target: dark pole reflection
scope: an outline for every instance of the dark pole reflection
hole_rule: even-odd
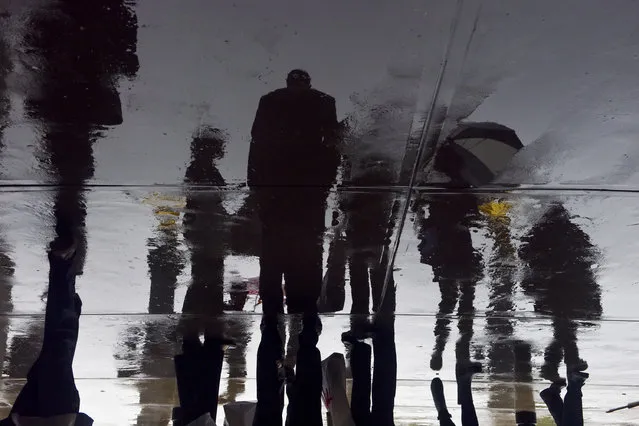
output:
[[[588,364],[580,358],[577,342],[578,320],[595,320],[600,318],[602,313],[600,288],[596,280],[595,271],[598,254],[586,233],[573,223],[569,213],[561,203],[554,203],[541,219],[522,240],[523,245],[518,253],[526,267],[522,283],[525,292],[534,298],[536,312],[552,316],[553,339],[546,349],[541,373],[542,377],[553,382],[563,381],[559,373],[559,365],[563,359],[569,371],[584,371]]]
[[[7,84],[7,78],[12,69],[12,65],[9,54],[9,50],[3,29],[8,16],[0,15],[0,154],[2,154],[4,147],[4,130],[9,124],[10,102]],[[13,311],[11,288],[12,290],[12,281],[15,269],[15,265],[9,254],[9,248],[3,237],[0,235],[0,313],[9,313]],[[0,366],[3,366],[6,354],[9,320],[4,314],[0,320]]]

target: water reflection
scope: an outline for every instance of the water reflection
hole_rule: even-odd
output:
[[[316,302],[321,292],[323,240],[326,204],[329,189],[334,181],[339,163],[339,154],[337,150],[337,133],[338,127],[334,98],[312,88],[309,74],[301,70],[292,70],[287,77],[287,87],[270,93],[261,98],[251,131],[252,141],[249,155],[248,184],[256,193],[262,225],[262,239],[260,261],[260,292],[263,302],[263,311],[269,315],[283,312],[282,277],[285,281],[286,302],[289,313],[311,312],[316,310]]]
[[[525,292],[534,299],[536,312],[552,316],[553,328],[553,337],[544,354],[544,364],[541,371],[542,377],[553,382],[561,381],[559,365],[563,358],[569,370],[581,371],[587,369],[587,363],[580,358],[577,343],[578,319],[595,320],[601,317],[602,311],[600,289],[596,279],[595,270],[598,258],[598,253],[586,233],[574,224],[569,213],[562,204],[555,202],[524,238],[519,254],[526,267],[522,283]]]
[[[324,335],[326,342],[345,343],[344,374],[335,379],[347,411],[354,423],[392,423],[402,360],[422,359],[425,352],[401,341],[415,333],[396,328],[395,312],[428,314],[429,293],[416,285],[424,275],[404,275],[390,260],[396,255],[390,245],[399,210],[397,195],[377,189],[397,181],[394,170],[400,150],[385,140],[403,140],[406,135],[390,125],[408,122],[405,115],[414,96],[369,100],[359,93],[352,94],[359,112],[365,111],[368,122],[354,130],[357,113],[338,124],[334,97],[310,88],[310,75],[298,69],[289,74],[286,87],[261,98],[252,128],[248,180],[250,192],[239,195],[219,190],[228,183],[223,166],[227,147],[236,141],[231,133],[249,129],[216,119],[199,120],[214,125],[198,127],[189,145],[190,159],[178,198],[185,204],[172,211],[158,209],[155,213],[175,218],[155,228],[147,240],[148,296],[138,310],[157,316],[127,324],[120,346],[119,378],[135,376],[142,408],[137,422],[168,422],[177,392],[171,381],[145,380],[175,375],[184,424],[203,412],[215,417],[217,404],[255,396],[248,391],[252,373],[247,371],[252,319],[242,315],[252,290],[246,279],[228,281],[230,256],[238,257],[244,267],[260,256],[259,286],[265,314],[257,358],[258,418],[282,413],[285,384],[289,397],[288,423],[321,422],[319,371],[316,312],[329,313],[349,309],[346,295],[351,293],[350,317]],[[419,261],[431,267],[440,292],[429,365],[436,373],[420,371],[419,380],[454,373],[465,424],[474,424],[469,374],[475,366],[472,340],[484,339],[489,394],[488,408],[505,408],[520,424],[535,423],[536,337],[520,337],[532,328],[516,318],[518,291],[534,301],[536,314],[550,315],[553,337],[545,349],[541,376],[552,384],[542,395],[559,423],[576,406],[587,365],[577,344],[582,321],[600,321],[603,310],[597,276],[598,249],[561,203],[553,206],[533,225],[533,213],[519,226],[532,228],[520,242],[506,217],[498,220],[480,210],[489,199],[476,194],[424,194],[413,201],[418,217]],[[66,217],[78,231],[78,263],[83,264],[88,245],[84,230],[87,213],[85,186],[94,179],[94,143],[107,134],[107,127],[124,124],[117,82],[120,77],[137,75],[137,19],[126,1],[109,0],[87,6],[73,0],[43,4],[31,15],[24,44],[26,54],[39,58],[38,82],[25,101],[28,116],[39,129],[38,164],[55,187],[53,214],[58,233]],[[7,373],[20,378],[34,357],[41,323],[25,320],[28,331],[12,336]],[[0,150],[4,149],[10,102],[6,82],[11,68],[3,26],[0,30]],[[12,312],[11,285],[15,267],[3,230],[0,236],[0,310]],[[434,167],[453,187],[469,186],[456,159],[445,148],[438,151]],[[288,313],[306,313],[307,317],[289,316],[288,348],[274,315],[283,313],[286,302]],[[446,370],[445,354],[454,321],[459,331],[452,368]],[[391,78],[415,82],[415,63],[389,70]],[[368,191],[328,190],[337,182],[375,188]],[[189,277],[183,306],[176,308],[180,301],[179,280],[184,271]],[[492,253],[481,258],[476,240],[491,239]],[[475,332],[482,320],[474,314],[486,305],[485,336]],[[558,408],[559,390],[567,379],[568,388],[564,411]],[[348,402],[346,359],[353,379],[350,407]],[[325,239],[327,211],[333,213],[329,241]],[[0,319],[2,342],[9,332],[8,319]],[[116,295],[128,296],[118,283],[107,283]],[[227,205],[247,195],[236,214]],[[378,89],[377,99],[395,91],[395,87]],[[235,343],[223,353],[222,345],[230,335]],[[279,41],[271,40],[266,47],[275,53]],[[568,366],[565,380],[559,369],[562,360]],[[222,372],[224,356],[228,364],[228,380]],[[450,117],[441,117],[441,127],[453,123]],[[465,93],[482,92],[479,88],[462,88]],[[181,338],[183,353],[174,359]],[[413,170],[408,159],[401,171]],[[110,308],[108,299],[97,310]],[[182,310],[176,322],[170,314]],[[485,282],[488,301],[482,299]],[[492,179],[499,167],[489,170]],[[98,259],[109,268],[109,259]]]
[[[0,155],[3,155],[5,146],[4,135],[5,128],[9,126],[10,100],[7,84],[7,79],[12,69],[12,64],[10,58],[10,54],[6,36],[5,25],[8,20],[8,16],[0,15],[0,53]],[[0,309],[4,312],[9,312],[13,311],[11,292],[13,277],[15,270],[15,264],[10,255],[10,248],[5,240],[4,234],[6,230],[2,229],[0,232]],[[0,320],[0,359],[4,361],[6,354],[9,323],[8,318],[5,317]]]
[[[102,136],[105,126],[122,124],[122,110],[115,82],[122,76],[133,76],[138,69],[137,57],[135,53],[137,29],[135,15],[122,1],[105,1],[90,6],[75,1],[64,1],[34,9],[28,19],[28,30],[24,37],[24,49],[39,62],[37,86],[30,89],[24,103],[28,116],[38,123],[42,135],[37,156],[42,168],[48,175],[47,179],[59,185],[54,197],[53,215],[57,234],[70,223],[75,228],[78,240],[77,258],[78,266],[76,273],[82,275],[87,249],[85,222],[86,214],[85,183],[92,178],[94,170],[93,143]],[[10,371],[17,373],[16,368],[22,370],[37,351],[33,345],[41,331],[36,323],[31,325],[25,336],[20,336],[12,343]],[[24,351],[25,356],[19,355],[13,351]]]
[[[458,325],[460,336],[456,346],[457,361],[462,363],[470,361],[470,344],[473,332],[474,298],[476,284],[482,277],[482,265],[480,256],[472,246],[471,230],[479,219],[478,200],[473,194],[450,196],[433,195],[418,201],[415,208],[428,210],[428,216],[420,220],[419,238],[420,242],[419,249],[422,262],[430,265],[433,269],[434,281],[438,282],[442,300],[439,305],[435,330],[435,344],[430,363],[432,369],[438,372],[442,367],[442,357],[450,332],[451,317],[458,302]]]

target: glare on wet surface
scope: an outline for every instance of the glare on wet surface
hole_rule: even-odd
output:
[[[549,414],[539,394],[555,375],[565,376],[565,365],[587,360],[590,376],[582,392],[585,425],[631,425],[639,421],[639,408],[606,414],[605,410],[639,400],[639,370],[632,363],[639,353],[636,264],[639,216],[636,130],[639,40],[636,33],[637,4],[634,0],[578,1],[433,0],[317,2],[240,0],[219,5],[199,0],[99,0],[93,8],[68,0],[0,0],[0,341],[2,368],[0,415],[7,415],[39,350],[43,334],[48,270],[45,251],[63,214],[85,224],[80,243],[87,253],[77,287],[83,306],[74,370],[82,408],[99,425],[168,425],[178,400],[173,356],[180,354],[183,326],[196,312],[237,344],[226,351],[218,403],[257,399],[257,360],[263,305],[259,292],[263,224],[259,215],[260,195],[245,186],[253,120],[261,96],[284,85],[285,74],[298,66],[311,72],[313,86],[334,97],[343,134],[336,183],[325,195],[324,230],[315,234],[322,249],[321,356],[349,352],[340,338],[382,294],[395,315],[392,345],[398,354],[393,417],[396,425],[433,425],[439,423],[429,384],[434,377],[442,378],[452,417],[458,423],[455,365],[461,361],[481,361],[484,371],[473,379],[473,394],[480,425],[514,425],[516,410],[536,411],[539,425],[549,424]],[[495,122],[513,128],[524,146],[496,179],[497,187],[474,192],[450,190],[430,165],[435,148],[463,122]],[[288,205],[290,217],[310,215],[313,198],[300,188],[288,191],[288,198],[307,201]],[[314,237],[293,221],[281,229],[283,242]],[[308,168],[317,158],[299,157],[292,163]],[[296,335],[302,326],[288,317],[289,334]],[[288,359],[295,357],[294,338],[288,344]],[[353,387],[349,365],[347,388]]]

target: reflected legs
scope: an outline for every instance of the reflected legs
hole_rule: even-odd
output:
[[[79,332],[79,320],[82,304],[80,298],[75,292],[75,278],[76,272],[73,266],[75,259],[65,260],[49,253],[50,270],[43,345],[39,356],[27,375],[27,382],[15,402],[12,411],[21,415],[42,417],[73,413],[78,413],[80,399],[75,385],[72,366]]]
[[[450,334],[450,330],[451,316],[457,303],[458,295],[458,291],[457,286],[454,280],[439,279],[439,286],[441,295],[434,332],[435,336],[435,345],[430,364],[432,370],[439,371],[442,367],[442,355]]]

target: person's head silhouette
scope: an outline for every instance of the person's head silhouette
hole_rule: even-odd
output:
[[[310,75],[306,71],[299,69],[294,69],[288,73],[286,81],[287,87],[292,88],[298,88],[307,89],[311,88],[311,80]]]

